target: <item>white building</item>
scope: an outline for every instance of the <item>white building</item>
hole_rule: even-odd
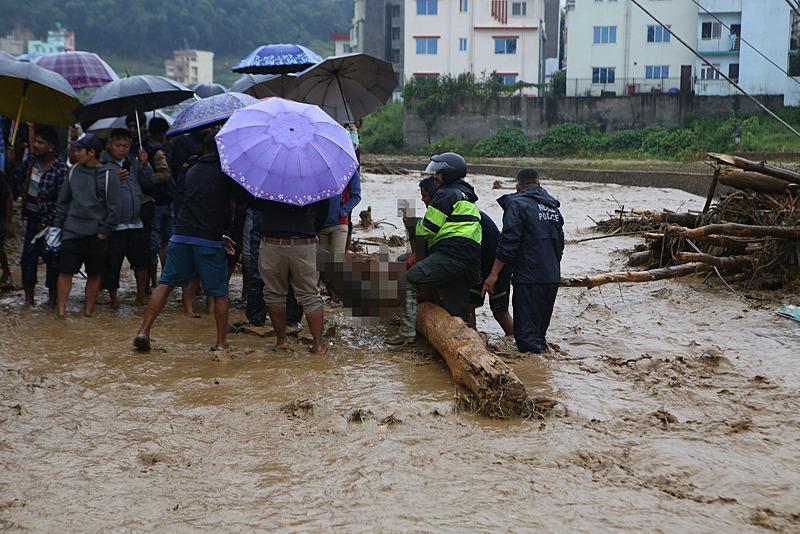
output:
[[[406,78],[471,73],[478,77],[495,73],[506,85],[518,82],[538,83],[543,77],[542,34],[544,15],[544,2],[539,0],[405,0],[404,74]],[[537,94],[536,88],[526,88],[525,94]]]
[[[194,50],[180,50],[174,52],[174,59],[169,60],[165,60],[165,73],[167,77],[185,85],[209,83],[213,83],[213,65],[214,53],[210,51]]]
[[[598,96],[603,93],[620,95],[641,92],[661,91],[665,92],[681,90],[681,79],[684,78],[684,90],[691,90],[690,84],[696,57],[671,36],[673,32],[693,47],[697,44],[697,6],[689,0],[642,0],[643,5],[666,26],[661,26],[629,0],[575,0],[569,2],[566,16],[567,48],[567,96]]]
[[[701,7],[698,11],[697,35],[698,51],[716,67],[739,84],[744,90],[753,95],[784,94],[786,105],[797,105],[800,94],[800,85],[764,58],[762,54],[785,71],[789,70],[789,58],[793,52],[790,48],[792,33],[792,14],[789,5],[783,0],[700,0]],[[696,63],[697,79],[695,83],[695,93],[703,95],[729,95],[738,94],[738,90],[711,68],[698,59]]]

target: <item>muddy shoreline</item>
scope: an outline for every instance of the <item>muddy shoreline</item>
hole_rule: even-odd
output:
[[[153,329],[155,352],[142,356],[129,349],[142,310],[132,306],[131,279],[127,278],[121,311],[109,310],[102,296],[95,319],[71,317],[60,323],[43,309],[20,313],[21,291],[0,294],[0,374],[0,529],[11,531],[154,531],[165,532],[262,530],[299,531],[472,531],[525,530],[564,531],[633,530],[713,532],[800,531],[800,409],[798,355],[800,327],[774,314],[772,301],[755,307],[716,285],[702,286],[699,279],[560,291],[549,337],[560,349],[540,358],[508,352],[506,358],[532,393],[557,399],[562,409],[544,421],[494,421],[453,411],[453,385],[442,362],[426,348],[392,352],[382,343],[391,326],[364,326],[330,309],[337,332],[326,360],[312,358],[300,346],[285,355],[268,352],[265,339],[243,334],[231,337],[237,360],[222,364],[211,360],[212,318],[185,319],[175,298]],[[551,181],[545,185],[562,203],[568,240],[585,236],[589,222],[620,204],[645,208],[698,209],[704,199],[679,190]],[[567,245],[563,275],[586,274],[623,266],[615,251],[632,247],[638,240],[624,237]],[[395,199],[416,197],[413,177],[366,175],[362,208],[372,204],[376,219],[397,224]],[[492,176],[473,177],[483,210],[500,220]],[[479,324],[497,347],[510,348],[485,307],[479,312]],[[355,237],[388,237],[401,231],[384,225]],[[347,421],[357,409],[371,412],[361,424]],[[240,293],[240,279],[234,278],[233,296]],[[399,424],[381,424],[391,414]],[[230,320],[244,318],[238,308]]]

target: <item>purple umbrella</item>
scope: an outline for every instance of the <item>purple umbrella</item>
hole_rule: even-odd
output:
[[[97,55],[89,52],[77,51],[73,52],[62,52],[43,55],[33,59],[33,63],[62,75],[74,89],[81,89],[95,87],[100,87],[108,83],[119,79],[117,75],[109,65]]]
[[[223,171],[250,192],[254,197],[302,206],[341,194],[358,167],[357,161],[349,133],[318,107],[278,98],[270,98],[263,102],[235,111],[216,137]]]

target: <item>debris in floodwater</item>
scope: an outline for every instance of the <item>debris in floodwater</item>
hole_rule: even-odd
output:
[[[402,420],[401,420],[396,417],[395,416],[396,412],[395,412],[381,420],[379,426],[391,426],[402,423]]]
[[[174,459],[167,455],[161,452],[149,453],[142,452],[138,456],[138,461],[143,465],[149,467],[154,465],[158,463],[162,463],[168,465],[172,465],[176,463]]]
[[[374,415],[372,411],[359,408],[352,413],[348,418],[348,423],[364,423]]]
[[[281,410],[291,417],[298,417],[313,414],[314,406],[313,401],[306,399],[295,399],[282,405]]]
[[[521,414],[524,419],[543,419],[552,413],[558,402],[552,399],[544,397],[530,397],[523,403],[523,413]]]
[[[435,417],[444,417],[444,415],[437,409],[435,409],[429,414]]]
[[[665,425],[668,430],[671,424],[676,424],[678,421],[676,417],[672,414],[663,409],[660,409],[650,414],[657,419]]]

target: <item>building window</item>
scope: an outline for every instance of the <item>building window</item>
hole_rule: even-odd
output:
[[[616,43],[616,26],[594,26],[593,29],[593,40],[594,44],[611,44]]]
[[[438,0],[416,0],[417,6],[417,15],[436,15],[438,11]]]
[[[512,10],[511,12],[512,16],[526,16],[527,12],[527,2],[512,2]]]
[[[400,50],[398,49],[392,49],[392,62],[395,63],[399,63],[400,61]]]
[[[467,12],[468,10],[468,0],[459,0],[459,11],[462,12]]]
[[[720,64],[713,64],[714,69],[709,66],[705,64],[701,66],[700,76],[702,80],[719,80],[720,76],[718,71],[720,67]]]
[[[660,66],[645,66],[645,79],[664,79],[669,78],[669,65],[662,65]]]
[[[596,67],[592,69],[592,84],[604,84],[608,83],[611,84],[615,82],[615,67]]]
[[[730,63],[728,69],[728,76],[734,81],[738,82],[739,74],[739,64],[737,63]]]
[[[670,32],[669,30],[670,26],[665,27],[658,25],[647,25],[647,43],[666,43],[670,42]]]
[[[398,18],[401,16],[400,11],[400,6],[398,5],[393,5],[391,9],[391,14],[392,18]]]
[[[393,27],[392,30],[392,40],[400,40],[401,36],[401,32],[399,27]]]
[[[438,38],[415,38],[416,42],[416,53],[419,55],[436,55],[438,52]]]
[[[701,39],[704,40],[721,39],[721,24],[717,22],[704,22],[701,26]]]
[[[496,77],[499,82],[504,85],[514,85],[517,81],[517,74],[497,74]]]
[[[467,38],[459,38],[459,51],[467,51]]]
[[[494,38],[495,44],[495,54],[516,54],[517,46],[517,38]]]

